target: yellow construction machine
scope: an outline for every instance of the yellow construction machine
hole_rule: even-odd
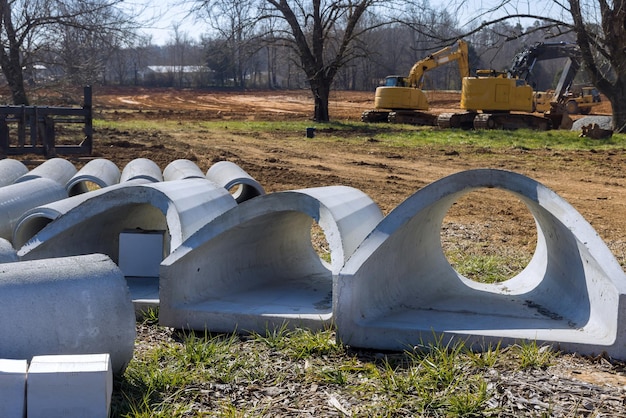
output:
[[[422,90],[424,74],[433,69],[452,62],[458,62],[461,78],[469,77],[468,47],[466,41],[458,40],[456,47],[450,46],[438,51],[415,63],[411,69],[408,76],[388,76],[385,80],[385,85],[377,88],[375,94],[374,109],[363,112],[361,119],[365,122],[381,122],[404,123],[423,125],[435,125],[438,116],[425,112],[430,108],[425,94]]]
[[[552,125],[551,120],[545,117],[533,115],[533,88],[522,79],[512,76],[506,72],[499,72],[491,70],[478,70],[475,77],[465,77],[462,82],[461,100],[460,107],[467,111],[462,113],[441,113],[437,119],[437,125],[442,128],[489,129],[513,129],[526,128],[540,130],[549,130]]]
[[[459,113],[445,113],[438,116],[437,125],[443,128],[454,127],[484,129],[512,129],[525,128],[543,130],[568,126],[572,124],[565,105],[566,92],[578,70],[580,64],[577,58],[579,51],[577,45],[563,42],[556,43],[538,43],[517,54],[510,69],[504,73],[491,70],[478,70],[475,77],[463,78],[460,107],[467,112]],[[534,66],[538,61],[567,57],[568,59],[556,90],[558,98],[551,99],[551,109],[542,116],[533,114],[536,109],[536,94],[527,81],[533,73]]]

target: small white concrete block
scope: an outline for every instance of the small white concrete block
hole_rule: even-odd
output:
[[[28,366],[27,360],[0,359],[0,417],[7,418],[24,418],[26,410],[26,378]]]
[[[29,418],[82,418],[86,417],[95,418],[107,418],[109,414],[112,391],[112,368],[109,354],[85,354],[77,355],[36,356],[32,360],[28,373],[27,386],[27,409]]]
[[[164,257],[164,231],[127,231],[120,233],[119,239],[119,266],[125,277],[159,277],[159,266]]]

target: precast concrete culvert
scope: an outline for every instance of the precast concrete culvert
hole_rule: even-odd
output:
[[[3,264],[0,283],[0,332],[3,336],[0,340],[0,358],[30,360],[34,356],[41,355],[110,353],[114,373],[121,374],[132,358],[136,333],[135,314],[126,282],[119,268],[106,256],[99,254]]]
[[[39,178],[44,178],[52,180],[64,186],[67,184],[67,183],[77,171],[76,167],[70,162],[61,158],[52,158],[44,162],[21,176],[15,180],[15,183],[19,183]]]
[[[143,179],[137,179],[62,200],[34,209],[23,216],[14,233],[15,240],[22,244],[17,251],[21,260],[63,257],[94,253],[106,254],[123,268],[121,261],[128,260],[132,262],[147,259],[157,266],[146,266],[152,271],[156,270],[156,274],[149,275],[153,280],[142,279],[136,287],[150,292],[154,303],[158,303],[158,265],[163,258],[195,232],[216,217],[234,207],[236,203],[230,194],[222,188],[205,179],[198,179],[153,183],[143,183]],[[120,253],[124,248],[133,253],[126,258]],[[140,244],[129,247],[125,240],[134,240]],[[160,241],[159,245],[147,247],[156,239]],[[147,276],[137,272],[130,275]]]
[[[23,214],[33,208],[66,198],[67,194],[65,187],[56,181],[47,178],[35,177],[34,178],[6,186],[0,188],[0,223],[0,237],[11,241],[16,248],[19,246],[13,240],[13,232]]]
[[[265,194],[264,187],[244,170],[236,164],[228,161],[219,161],[212,165],[208,170],[206,174],[206,178],[225,188],[227,190],[232,193],[238,204],[248,200]]]
[[[201,169],[196,165],[193,161],[185,159],[179,159],[173,161],[167,165],[163,171],[163,177],[164,181],[171,181],[195,178],[205,178],[205,176]]]
[[[12,159],[5,158],[0,160],[0,187],[4,187],[13,183],[20,177],[27,173],[29,170],[27,166],[20,161]]]
[[[184,242],[161,263],[161,277],[159,321],[163,325],[177,328],[226,332],[263,332],[286,324],[291,328],[301,326],[313,329],[320,329],[331,324],[333,315],[333,278],[364,238],[382,218],[382,213],[376,204],[361,191],[346,186],[331,186],[263,195],[239,205],[209,223]],[[324,262],[314,249],[311,240],[311,228],[315,221],[324,232],[330,251],[330,263]]]
[[[113,185],[119,183],[121,173],[117,165],[109,160],[98,158],[90,161],[82,168],[67,182],[66,187],[69,196],[73,196]]]
[[[138,158],[133,160],[132,160],[123,168],[119,182],[122,183],[134,180],[142,180],[147,183],[163,182],[163,177],[160,167],[153,161],[146,158]]]
[[[618,326],[626,312],[623,302],[626,291],[626,277],[619,264],[598,235],[576,210],[548,188],[525,176],[502,170],[483,169],[457,173],[424,187],[387,215],[358,248],[342,269],[337,279],[335,320],[338,339],[351,346],[387,350],[399,350],[442,340],[458,339],[477,349],[524,340],[554,343],[561,349],[586,354],[605,352],[616,358],[626,358],[626,328]],[[442,222],[451,206],[462,196],[478,188],[497,188],[505,190],[524,202],[536,222],[537,242],[534,254],[526,268],[509,280],[494,284],[479,283],[463,277],[451,266],[443,252],[440,237]]]

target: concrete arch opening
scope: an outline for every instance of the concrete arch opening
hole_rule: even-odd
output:
[[[492,188],[479,188],[460,197],[450,207],[443,220],[440,234],[443,251],[448,261],[457,272],[470,280],[482,283],[494,283],[503,282],[516,276],[524,270],[529,263],[537,247],[537,231],[536,222],[528,207],[517,196],[505,190]]]

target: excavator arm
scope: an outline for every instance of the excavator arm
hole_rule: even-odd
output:
[[[545,43],[541,42],[534,45],[528,48],[515,56],[509,73],[513,76],[528,81],[532,74],[535,64],[540,61],[562,58],[568,58],[554,93],[555,99],[559,100],[565,95],[581,65],[581,53],[577,44],[565,42]]]
[[[461,78],[469,76],[469,71],[468,48],[467,44],[464,40],[459,40],[455,48],[451,46],[442,49],[416,62],[411,69],[407,78],[407,85],[411,87],[423,88],[423,77],[425,73],[433,69],[446,64],[452,61],[457,61],[458,63]]]

